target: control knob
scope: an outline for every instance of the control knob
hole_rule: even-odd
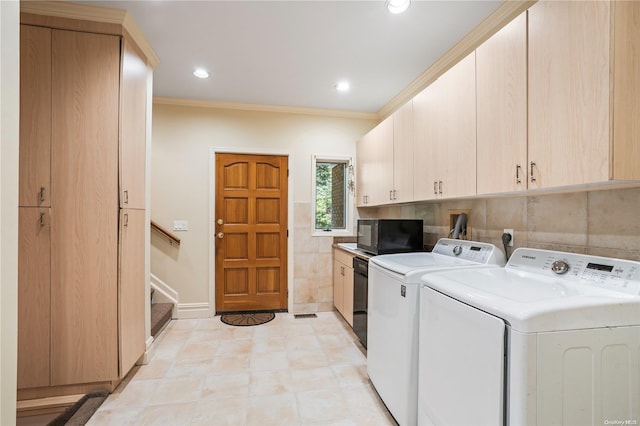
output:
[[[562,274],[566,273],[569,269],[569,265],[566,261],[562,260],[557,260],[552,263],[551,268],[552,272],[556,273],[557,274]]]
[[[453,254],[457,256],[459,256],[462,252],[462,247],[458,245],[455,245],[453,249]]]

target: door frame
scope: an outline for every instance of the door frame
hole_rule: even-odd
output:
[[[293,312],[293,252],[294,230],[293,213],[294,191],[291,184],[294,180],[294,169],[292,166],[294,164],[294,155],[291,151],[286,151],[262,149],[253,149],[245,147],[228,147],[210,146],[209,151],[209,209],[208,232],[209,247],[208,260],[209,292],[209,296],[208,300],[210,317],[216,315],[215,304],[216,285],[215,278],[215,246],[216,242],[215,233],[215,197],[216,183],[215,179],[216,173],[215,157],[217,153],[232,153],[254,155],[267,155],[288,156],[287,166],[289,173],[287,181],[288,194],[287,201],[288,206],[287,223],[287,227],[289,234],[287,241],[287,288],[288,292],[287,301],[287,308],[288,312]]]

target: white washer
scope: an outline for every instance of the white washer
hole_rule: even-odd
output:
[[[418,425],[577,425],[640,424],[640,262],[534,249],[516,249],[505,268],[430,274],[422,277],[420,324]]]
[[[426,273],[449,269],[494,266],[503,266],[505,262],[504,255],[498,248],[491,244],[461,240],[440,239],[431,253],[422,252],[384,255],[372,257],[369,263],[368,290],[367,371],[372,383],[392,415],[401,426],[411,426],[417,423],[417,382],[419,299],[420,277]]]

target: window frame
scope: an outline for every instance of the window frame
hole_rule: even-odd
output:
[[[312,236],[316,237],[319,236],[354,236],[353,214],[354,204],[354,191],[355,179],[353,175],[353,161],[352,157],[346,156],[336,156],[312,154],[311,171],[311,214]],[[316,169],[317,163],[332,163],[344,163],[346,167],[345,198],[345,229],[319,230],[315,228],[316,220]]]

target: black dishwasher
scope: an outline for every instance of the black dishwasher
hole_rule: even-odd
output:
[[[357,257],[353,257],[354,281],[353,316],[353,329],[355,333],[364,347],[367,348],[367,309],[368,287],[368,261]]]

